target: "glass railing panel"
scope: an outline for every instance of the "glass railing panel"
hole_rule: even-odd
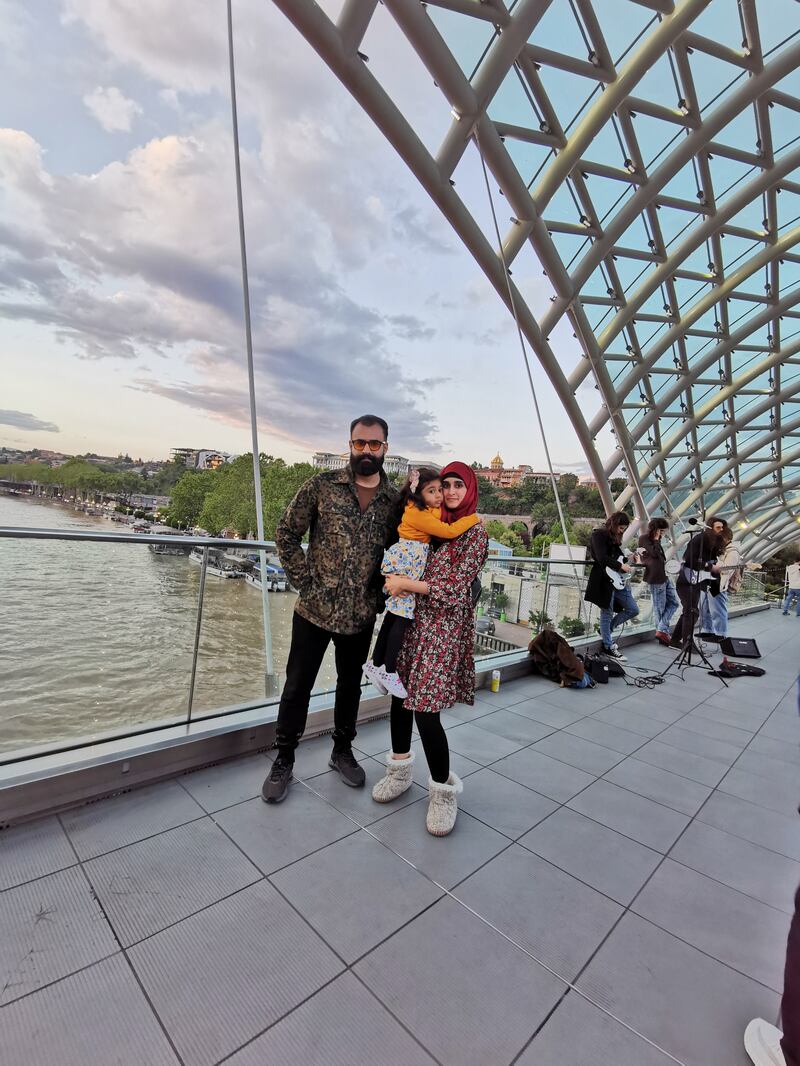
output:
[[[488,655],[527,647],[531,639],[545,626],[553,628],[568,640],[599,635],[599,608],[585,601],[584,597],[590,564],[583,562],[550,564],[548,560],[493,557],[487,563],[482,576],[482,598],[476,610],[476,643],[478,654]],[[642,580],[641,572],[636,571],[628,581],[640,611],[639,617],[625,628],[629,632],[650,628],[652,624],[652,603],[649,586]]]
[[[187,720],[201,568],[185,546],[60,539],[1,538],[0,543],[0,752],[136,732],[152,724]],[[195,710],[263,700],[265,689],[261,596],[241,578],[225,579],[207,574],[194,703]],[[58,524],[67,536],[90,534],[131,536],[131,527],[63,505],[56,512],[27,500],[3,497],[0,525]],[[271,603],[279,668],[284,671],[292,607],[281,605],[276,595]]]
[[[144,545],[1,539],[0,544],[0,656],[3,662],[0,696],[0,752],[134,729],[145,723],[185,717],[192,652],[196,598],[186,560],[169,575]]]
[[[202,550],[191,551],[188,540],[165,545],[130,542],[130,528],[63,506],[56,517],[64,535],[57,539],[33,539],[16,534],[0,537],[0,754],[141,732],[155,724],[187,722],[202,567]],[[275,677],[270,685],[265,675],[261,590],[253,570],[257,552],[234,541],[209,551],[191,717],[212,717],[241,705],[276,704],[288,657],[296,595],[286,584],[272,546],[268,545],[269,605]],[[481,598],[476,609],[476,656],[519,655],[543,625],[550,625],[568,639],[597,638],[600,610],[583,599],[590,566],[538,559],[491,557],[481,576]],[[731,608],[763,602],[772,588],[767,574],[747,570],[740,590],[731,597]],[[642,631],[653,626],[650,589],[636,570],[629,583],[641,613],[625,632]],[[44,504],[5,498],[0,526],[29,524]],[[328,648],[314,692],[330,692],[335,686],[334,649]],[[105,541],[78,539],[91,535],[115,536],[121,529],[129,540]],[[224,576],[230,566],[241,572],[237,577]]]

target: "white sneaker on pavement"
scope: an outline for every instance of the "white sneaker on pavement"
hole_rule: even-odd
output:
[[[383,694],[388,694],[388,690],[383,683],[380,672],[381,668],[375,666],[371,660],[363,665],[362,672],[369,682]]]
[[[786,1060],[780,1046],[782,1035],[781,1031],[763,1019],[758,1018],[753,1020],[747,1025],[744,1035],[744,1048],[756,1066],[786,1066]]]

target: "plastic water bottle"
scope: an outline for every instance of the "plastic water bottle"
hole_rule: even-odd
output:
[[[495,693],[499,691],[501,678],[501,673],[499,669],[493,670],[491,675],[490,690]]]

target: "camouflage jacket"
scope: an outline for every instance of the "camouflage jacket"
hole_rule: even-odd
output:
[[[321,473],[308,480],[300,489],[285,511],[278,525],[275,538],[280,560],[291,582],[300,593],[295,610],[301,617],[331,632],[352,635],[373,624],[377,611],[383,607],[382,581],[376,581],[385,546],[396,539],[399,495],[383,474],[375,495],[365,512],[361,512],[352,472],[349,468]],[[310,532],[307,552],[300,546],[306,530]]]

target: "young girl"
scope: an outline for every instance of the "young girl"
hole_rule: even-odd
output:
[[[386,550],[381,569],[383,575],[400,575],[418,581],[425,570],[431,538],[450,540],[455,539],[481,521],[476,514],[470,514],[452,523],[442,521],[442,486],[440,474],[432,468],[422,467],[411,471],[400,496],[405,504],[403,516],[398,528],[399,541]],[[364,675],[380,690],[405,699],[407,692],[397,673],[396,664],[405,631],[414,617],[415,597],[410,592],[388,597],[385,616],[373,653],[373,658],[363,666]]]

